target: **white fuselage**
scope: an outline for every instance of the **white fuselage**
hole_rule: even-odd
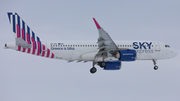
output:
[[[98,52],[98,44],[94,41],[77,41],[71,42],[73,41],[67,42],[69,41],[47,41],[45,42],[44,42],[51,51],[55,54],[55,58],[57,59],[70,60],[76,60],[89,61],[93,61],[95,56]],[[132,49],[136,50],[137,54],[137,60],[145,60],[162,59],[166,59],[171,58],[177,55],[177,54],[174,50],[169,47],[165,47],[166,44],[162,43],[163,42],[147,41],[115,41],[116,44],[120,50],[125,49]]]

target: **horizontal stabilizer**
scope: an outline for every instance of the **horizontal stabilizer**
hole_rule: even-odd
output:
[[[68,60],[68,63],[75,61],[76,60]]]
[[[28,42],[26,42],[21,38],[16,38],[16,45],[19,46],[20,46],[27,49],[32,47],[32,45],[27,43]]]

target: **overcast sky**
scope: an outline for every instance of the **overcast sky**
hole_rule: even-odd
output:
[[[60,40],[58,41],[67,40],[94,40],[96,43],[98,36],[98,32],[92,18],[95,17],[98,22],[109,34],[113,40],[152,40],[164,42],[168,44],[180,54],[180,0],[56,0],[58,1],[52,0],[47,1],[45,0],[1,0],[0,7],[0,68],[0,101],[180,101],[180,55],[174,58],[165,60],[160,60],[156,63],[160,68],[155,72],[153,68],[154,66],[152,61],[123,62],[121,70],[117,71],[105,71],[97,66],[98,72],[92,75],[89,71],[92,66],[92,62],[84,63],[67,63],[67,61],[49,59],[28,54],[8,49],[3,49],[6,42],[14,42],[14,38],[11,26],[8,20],[7,12],[17,12],[21,17],[42,40]]]

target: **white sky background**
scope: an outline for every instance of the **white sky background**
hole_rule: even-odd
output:
[[[68,63],[62,60],[54,60],[40,57],[12,50],[8,49],[3,49],[5,42],[14,42],[14,38],[11,26],[8,20],[7,12],[17,12],[21,17],[42,40],[82,40],[93,40],[97,41],[98,36],[98,32],[92,18],[95,17],[98,22],[110,35],[115,40],[152,40],[161,41],[167,43],[180,54],[180,1],[178,0],[127,0],[79,0],[57,0],[59,1],[31,0],[27,1],[23,0],[5,0],[0,3],[0,53],[0,101],[121,101],[180,101],[180,80],[179,82],[180,74],[180,56],[166,60],[159,60],[158,63],[159,69],[156,71],[153,70],[153,62],[151,61],[124,62],[120,71],[105,71],[97,66],[98,71],[95,75],[90,74],[89,70],[92,66],[91,62],[85,63]]]

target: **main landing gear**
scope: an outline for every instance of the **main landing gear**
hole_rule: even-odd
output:
[[[90,70],[91,73],[93,74],[98,70],[94,67],[92,67]]]
[[[94,66],[95,66],[96,62],[93,62],[93,66],[90,70],[90,71],[93,75],[97,70]]]
[[[155,64],[157,64],[156,61],[158,60],[153,59],[154,65],[154,70],[157,70],[158,68],[159,67]]]

